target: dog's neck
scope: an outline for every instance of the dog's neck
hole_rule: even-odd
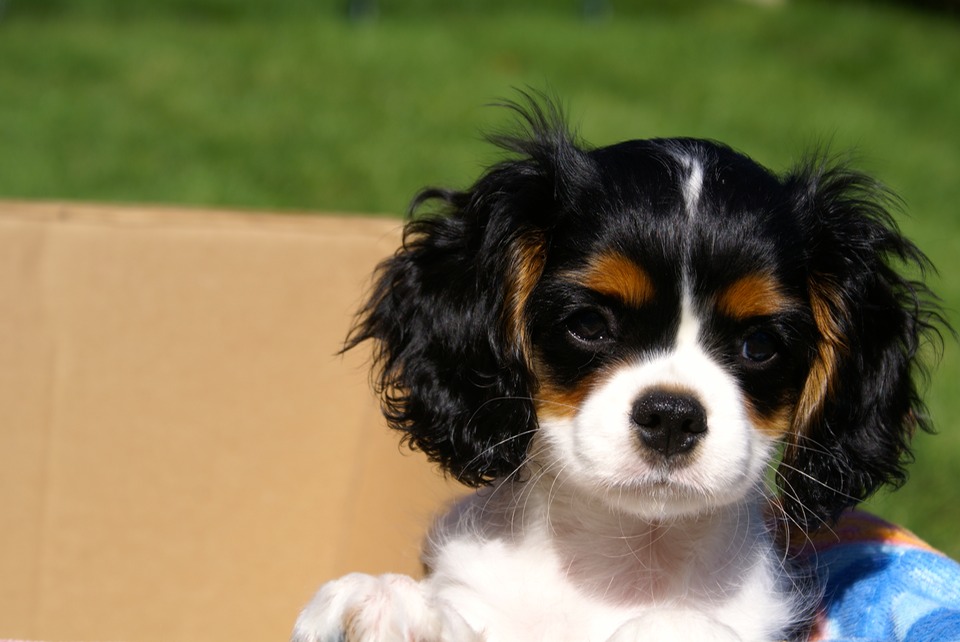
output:
[[[772,542],[762,512],[763,498],[760,493],[737,503],[687,516],[659,518],[615,508],[581,492],[566,492],[563,483],[542,475],[525,482],[505,482],[479,494],[472,510],[483,511],[476,523],[483,523],[488,535],[549,548],[570,578],[590,593],[599,594],[612,601],[655,601],[697,596],[715,598],[736,587],[742,580],[738,572],[767,557]]]

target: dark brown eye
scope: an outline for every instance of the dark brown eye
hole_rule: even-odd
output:
[[[748,362],[757,365],[767,363],[776,357],[779,351],[780,347],[779,341],[773,333],[763,330],[755,330],[748,334],[743,340],[741,347],[741,357]]]
[[[579,311],[568,317],[565,323],[568,332],[581,341],[590,342],[595,342],[604,340],[610,338],[610,330],[609,325],[605,317],[600,312],[590,309],[585,309]]]

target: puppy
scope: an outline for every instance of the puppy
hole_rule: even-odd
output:
[[[531,99],[509,106],[520,115],[524,134],[494,139],[514,156],[490,168],[466,191],[429,189],[413,205],[438,204],[435,213],[407,224],[402,248],[380,266],[376,285],[348,341],[348,348],[372,339],[382,407],[389,424],[451,475],[478,490],[440,519],[425,544],[426,579],[352,574],[325,585],[301,614],[292,637],[296,642],[451,641],[517,642],[762,641],[804,638],[819,595],[815,584],[786,554],[786,538],[828,524],[883,484],[902,482],[911,433],[928,422],[913,380],[917,350],[939,317],[926,286],[899,275],[891,262],[924,271],[928,259],[897,230],[890,213],[897,200],[867,176],[817,158],[779,176],[727,147],[701,139],[635,140],[592,150],[572,138],[556,105]]]

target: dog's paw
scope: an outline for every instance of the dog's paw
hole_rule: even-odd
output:
[[[728,626],[705,614],[676,609],[659,609],[630,620],[617,629],[607,642],[687,642],[695,640],[699,642],[742,642],[741,637]]]
[[[428,599],[421,584],[407,576],[390,574],[378,576],[351,574],[324,585],[301,613],[294,628],[290,642],[410,642],[482,642],[482,638],[473,631],[459,615],[450,608]]]

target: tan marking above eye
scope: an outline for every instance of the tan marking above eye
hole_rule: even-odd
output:
[[[716,307],[721,314],[736,320],[742,320],[755,317],[770,316],[796,306],[795,301],[783,293],[782,286],[773,276],[761,273],[747,275],[739,279],[721,291],[716,299]]]
[[[598,254],[590,260],[585,268],[572,274],[574,280],[599,293],[616,299],[634,308],[640,308],[652,300],[655,293],[653,282],[645,270],[633,261],[616,252]]]

